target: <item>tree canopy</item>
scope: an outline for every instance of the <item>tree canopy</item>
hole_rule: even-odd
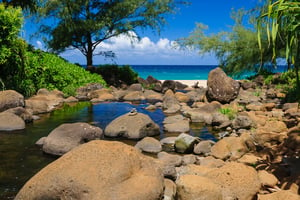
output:
[[[35,12],[37,11],[38,3],[39,5],[39,0],[0,0],[0,2],[4,3],[7,6],[19,7],[18,6],[25,10],[29,10],[29,11],[34,13]]]
[[[42,32],[49,35],[47,43],[50,49],[56,52],[62,52],[69,48],[74,48],[79,50],[86,58],[88,66],[93,65],[93,56],[97,55],[108,56],[114,56],[113,52],[97,51],[97,46],[104,41],[121,34],[127,34],[132,37],[129,33],[139,28],[143,29],[148,28],[159,31],[166,22],[166,14],[173,13],[175,6],[175,0],[102,0],[52,0],[45,3],[41,10],[41,14],[46,18],[50,18],[54,19],[56,23],[51,25],[45,25],[41,27]]]

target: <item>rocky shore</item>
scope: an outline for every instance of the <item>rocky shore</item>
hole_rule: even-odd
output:
[[[100,102],[129,101],[138,102],[147,100],[149,110],[162,109],[166,116],[163,123],[164,132],[176,133],[177,136],[164,138],[160,141],[152,137],[160,134],[159,126],[146,115],[133,110],[113,120],[104,130],[86,123],[61,124],[45,137],[41,138],[36,144],[42,147],[43,152],[60,157],[41,170],[26,183],[16,196],[16,200],[39,199],[55,199],[152,200],[205,200],[210,199],[269,200],[284,199],[299,200],[300,168],[299,156],[300,144],[300,112],[298,103],[284,103],[285,94],[273,85],[265,85],[261,76],[252,81],[236,81],[228,77],[219,67],[210,72],[206,88],[199,84],[187,85],[179,81],[159,81],[152,77],[145,79],[139,79],[139,83],[119,88],[104,88],[98,84],[92,84],[78,89],[75,97],[64,98],[63,92],[42,89],[34,96],[27,99],[15,91],[0,91],[0,131],[24,129],[26,125],[36,119],[39,114],[50,112],[58,108],[62,103],[82,101]],[[213,127],[218,133],[218,141],[205,140],[189,135],[190,126],[193,122],[206,124]],[[134,147],[122,143],[103,140],[103,137],[134,139],[138,141]]]

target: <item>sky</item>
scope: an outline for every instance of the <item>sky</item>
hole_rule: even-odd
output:
[[[237,9],[241,8],[250,9],[256,5],[259,0],[189,0],[192,5],[181,5],[177,10],[176,14],[167,16],[167,23],[159,34],[154,32],[151,30],[132,32],[131,34],[137,34],[141,37],[140,41],[132,41],[127,37],[123,35],[113,38],[109,41],[103,42],[98,48],[102,50],[111,50],[116,54],[116,58],[112,59],[106,59],[101,56],[94,56],[94,64],[105,64],[110,63],[136,65],[217,65],[218,62],[214,55],[209,53],[204,55],[199,55],[197,51],[195,50],[186,51],[174,48],[174,43],[176,39],[188,37],[195,27],[195,23],[198,22],[208,25],[208,33],[216,33],[222,31],[230,31],[230,27],[234,23],[230,16],[232,9]],[[26,40],[37,48],[46,49],[40,38],[30,36],[36,29],[36,25],[30,21],[25,21],[23,34]],[[69,50],[60,54],[60,55],[71,62],[76,63],[85,64],[87,59],[77,50]]]

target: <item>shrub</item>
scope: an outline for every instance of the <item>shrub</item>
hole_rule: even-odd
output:
[[[69,63],[63,59],[56,55],[44,52],[38,50],[36,51],[28,51],[26,54],[26,58],[27,62],[25,66],[25,76],[20,85],[19,91],[20,89],[27,97],[33,94],[40,88],[46,88],[50,90],[57,89],[62,91],[67,95],[75,95],[75,92],[78,87],[85,85],[89,83],[99,83],[105,86],[106,84],[102,77],[96,74],[92,74],[84,69],[74,64]]]
[[[138,75],[131,67],[127,65],[123,66],[111,65],[101,65],[96,68],[94,68],[90,71],[94,71],[96,73],[101,75],[106,82],[107,84],[112,85],[118,87],[122,84],[124,83],[128,85],[130,85],[137,82],[137,79]]]

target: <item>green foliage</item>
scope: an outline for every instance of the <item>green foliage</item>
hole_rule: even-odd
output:
[[[101,75],[106,82],[107,84],[112,85],[118,87],[123,83],[130,85],[137,82],[138,74],[128,65],[123,66],[111,65],[100,65],[99,67],[95,68],[94,68],[96,73]]]
[[[261,59],[261,52],[258,45],[257,39],[257,35],[253,21],[254,16],[255,18],[255,13],[247,12],[243,10],[238,11],[233,13],[233,19],[235,20],[235,24],[230,32],[221,32],[214,34],[209,35],[204,32],[208,27],[200,23],[196,24],[196,27],[189,37],[178,40],[181,46],[191,46],[199,50],[200,55],[201,54],[211,53],[215,54],[219,62],[219,64],[224,70],[228,74],[234,76],[238,78],[241,75],[246,72],[259,72],[264,66],[260,63],[268,63],[271,59],[271,54],[269,48],[266,48],[262,61]],[[246,28],[242,23],[245,17],[251,18],[249,22],[252,26],[252,28]],[[263,42],[267,44],[267,40]],[[266,44],[265,47],[269,47]]]
[[[77,88],[84,85],[88,83],[99,83],[103,85],[106,85],[104,80],[100,76],[96,74],[92,74],[84,69],[76,65],[69,63],[63,59],[56,55],[39,51],[35,51],[33,52],[27,52],[27,61],[25,71],[26,76],[24,78],[21,82],[19,90],[23,90],[23,93],[28,96],[33,94],[40,88],[46,88],[50,90],[57,89],[62,91],[67,95],[74,95]]]
[[[27,10],[33,13],[35,13],[37,10],[38,5],[40,1],[38,0],[0,0],[0,2],[4,3],[7,6],[20,7],[25,10]]]
[[[225,115],[228,116],[229,119],[232,120],[236,117],[237,111],[236,111],[233,109],[229,107],[224,107],[219,110],[220,113]]]
[[[46,2],[40,10],[41,15],[47,18],[56,18],[57,24],[45,25],[41,27],[41,31],[46,34],[50,35],[48,42],[49,47],[55,51],[64,51],[66,48],[73,47],[81,51],[87,60],[87,66],[93,66],[93,55],[114,56],[114,54],[110,51],[108,52],[104,51],[96,52],[96,47],[102,42],[118,35],[125,34],[134,39],[139,38],[134,34],[131,33],[137,28],[143,29],[148,28],[159,31],[162,25],[166,23],[165,17],[167,13],[172,13],[175,5],[174,0],[157,0],[153,1],[137,0],[112,0],[108,1],[88,0],[73,1],[67,0],[52,0]]]

